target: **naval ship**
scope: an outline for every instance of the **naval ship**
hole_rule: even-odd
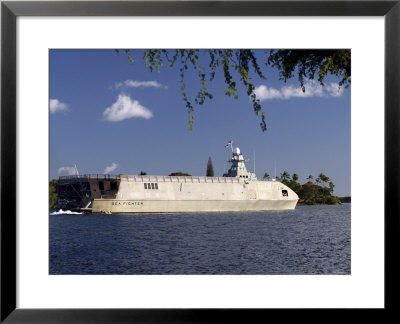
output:
[[[232,142],[228,142],[232,152],[232,157],[229,161],[231,165],[228,171],[221,177],[187,176],[126,175],[120,175],[116,176],[93,174],[66,176],[60,176],[58,184],[58,208],[96,213],[152,213],[205,212],[248,211],[286,210],[294,209],[299,198],[295,192],[285,185],[275,179],[269,180],[258,180],[255,173],[247,171],[245,158],[238,147],[233,148]]]

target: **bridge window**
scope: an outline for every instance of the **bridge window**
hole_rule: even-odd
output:
[[[286,190],[282,190],[282,196],[287,197],[288,195],[288,191]]]
[[[144,189],[151,189],[149,190],[154,189],[158,189],[158,183],[144,183]]]

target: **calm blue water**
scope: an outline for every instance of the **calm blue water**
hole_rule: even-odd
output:
[[[295,211],[273,212],[175,214],[60,215],[50,216],[50,274],[350,274],[351,256],[351,225],[350,212],[351,204],[344,204],[340,206],[297,206]]]

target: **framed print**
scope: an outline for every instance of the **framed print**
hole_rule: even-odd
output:
[[[1,158],[1,322],[23,322],[228,322],[267,314],[270,309],[370,308],[394,310],[395,302],[392,296],[399,284],[392,257],[398,254],[399,105],[400,1],[90,1],[3,1],[1,7],[2,41]],[[284,123],[275,121],[268,140],[260,141],[250,129],[253,122],[261,134],[274,118],[275,107],[286,113]],[[267,64],[281,69],[281,73],[262,75],[256,62],[268,52]],[[329,58],[317,73],[301,55]],[[230,165],[226,166],[211,148],[224,145]],[[260,216],[259,211],[276,211],[275,223]],[[239,71],[244,89],[230,79],[233,70]],[[300,84],[274,82],[280,78],[287,81],[297,72]],[[299,70],[289,68],[288,58],[292,52]],[[250,106],[253,114],[242,116],[241,106]],[[132,64],[143,59],[145,66],[132,71]],[[255,149],[268,141],[268,154]],[[166,65],[179,69],[179,73],[163,72]],[[339,79],[325,79],[323,68]],[[225,86],[218,88],[211,85],[214,78]],[[319,211],[313,219],[307,205]],[[338,205],[330,215],[326,204]],[[203,101],[214,109],[201,111]],[[220,212],[241,211],[233,217]],[[203,66],[215,69],[209,76]],[[179,212],[196,213],[182,218]],[[211,61],[197,60],[207,55]],[[141,213],[154,213],[142,218]]]

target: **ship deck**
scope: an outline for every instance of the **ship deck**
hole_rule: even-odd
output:
[[[251,181],[255,181],[256,179],[245,178],[223,177],[217,177],[195,176],[168,176],[146,175],[121,175],[119,179],[132,182],[172,182],[195,183],[243,183]]]
[[[271,180],[260,180],[248,178],[224,177],[217,177],[195,176],[172,176],[150,175],[119,175],[97,174],[85,174],[83,175],[78,175],[60,176],[59,179],[63,181],[74,180],[72,181],[81,180],[119,180],[133,182],[173,182],[196,183],[243,183],[251,181],[273,181]]]

